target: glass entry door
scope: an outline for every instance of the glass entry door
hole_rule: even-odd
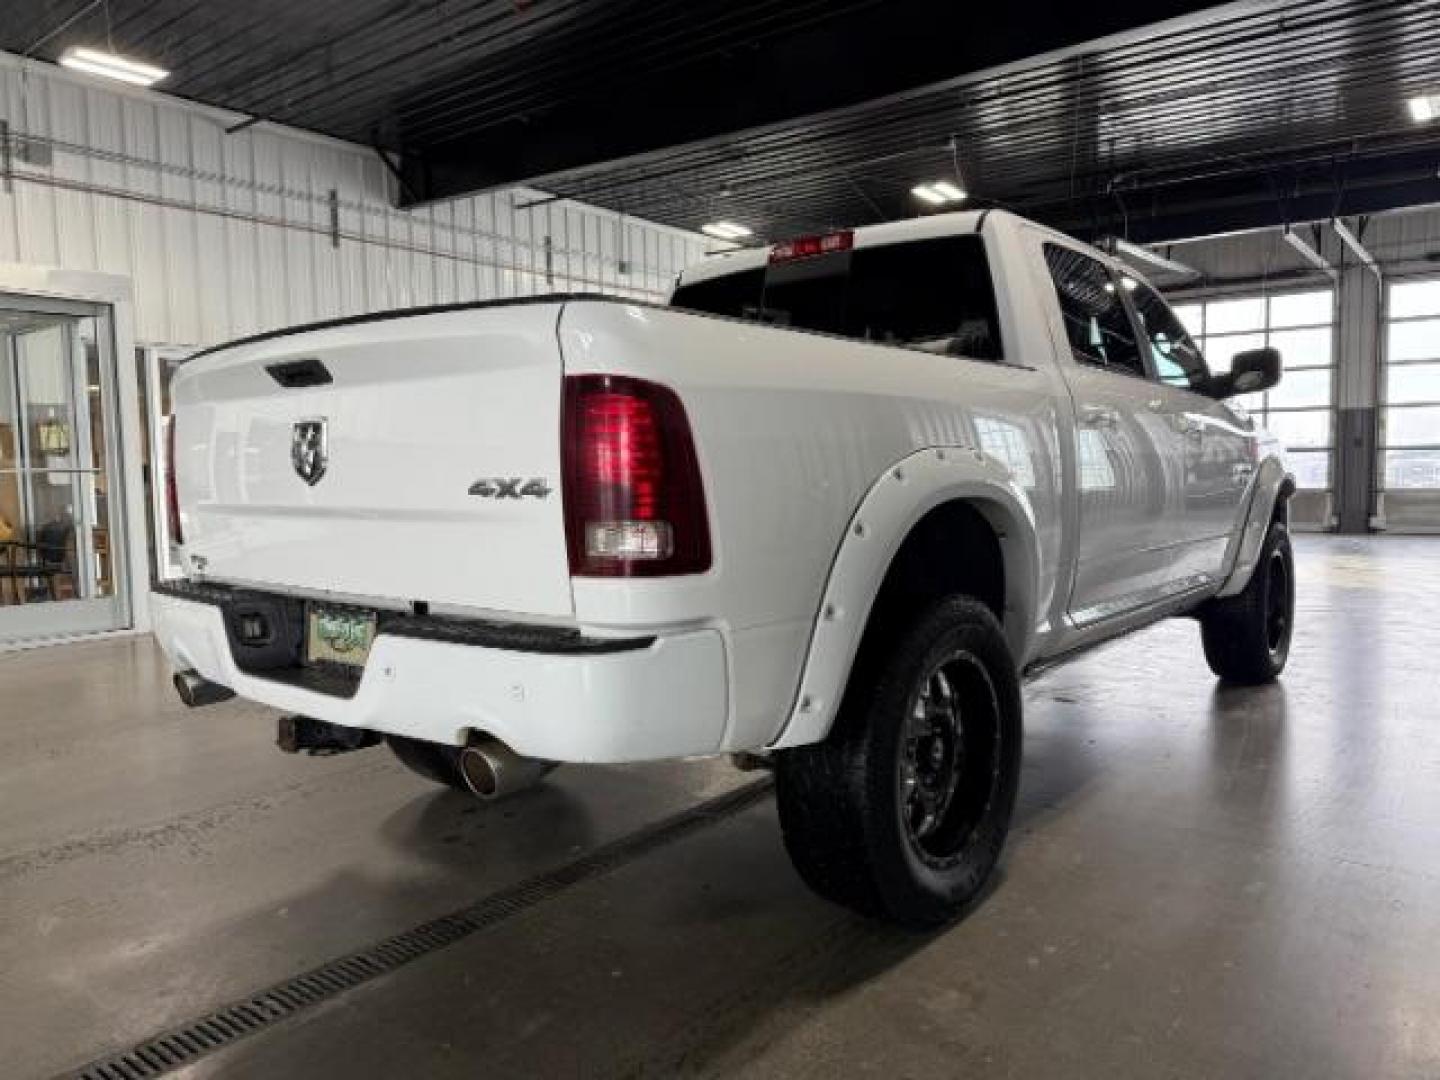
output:
[[[121,628],[130,622],[123,565],[124,545],[118,503],[121,498],[114,413],[116,368],[108,307],[0,294],[0,645]]]

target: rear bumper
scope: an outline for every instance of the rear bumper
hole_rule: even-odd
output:
[[[279,672],[264,674],[242,670],[233,653],[221,597],[161,587],[151,597],[155,636],[176,670],[192,670],[246,698],[282,710],[348,726],[450,744],[462,744],[471,732],[491,734],[525,756],[564,762],[628,762],[716,753],[724,735],[728,705],[725,645],[720,632],[704,628],[606,646],[604,640],[559,634],[552,643],[525,635],[508,639],[429,619],[380,628],[361,678],[343,693],[318,689]]]

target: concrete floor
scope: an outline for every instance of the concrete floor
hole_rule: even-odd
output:
[[[188,1066],[186,1076],[655,1076],[1278,1077],[1437,1077],[1440,1066],[1440,549],[1435,540],[1301,538],[1299,634],[1284,682],[1261,690],[1220,690],[1205,669],[1194,624],[1178,620],[1126,639],[1029,685],[1027,747],[1017,824],[993,894],[966,922],[933,937],[905,934],[859,920],[810,896],[788,868],[770,799],[582,883],[499,924]],[[239,702],[190,713],[174,700],[158,653],[147,640],[118,640],[0,656],[0,1053],[6,1077],[45,1077],[551,868],[750,779],[719,763],[559,770],[543,788],[493,808],[429,787],[378,750],[329,759],[288,758],[273,749],[273,714]]]

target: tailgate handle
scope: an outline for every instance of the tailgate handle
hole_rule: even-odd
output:
[[[313,358],[270,364],[265,369],[282,388],[302,388],[332,384],[333,378],[322,362]]]

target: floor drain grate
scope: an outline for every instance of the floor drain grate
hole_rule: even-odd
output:
[[[177,1069],[378,977],[504,921],[576,885],[609,872],[626,863],[747,809],[769,794],[774,784],[768,777],[715,798],[603,846],[563,866],[487,896],[473,904],[393,936],[367,948],[339,958],[63,1075],[69,1080],[146,1080]]]

